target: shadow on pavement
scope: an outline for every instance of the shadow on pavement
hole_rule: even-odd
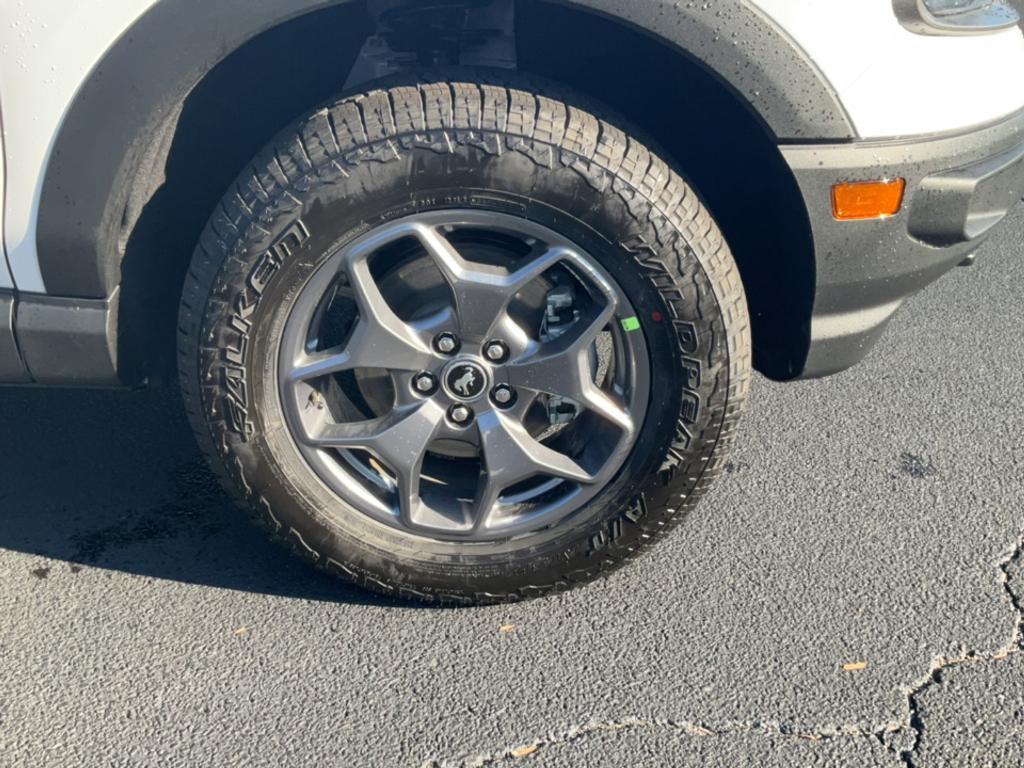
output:
[[[130,572],[142,576],[262,594],[344,603],[395,604],[318,572],[273,543],[236,508],[196,448],[176,391],[125,392],[0,389],[0,547],[59,562],[32,563],[30,574],[45,579],[53,568],[66,567],[74,571],[86,566]]]

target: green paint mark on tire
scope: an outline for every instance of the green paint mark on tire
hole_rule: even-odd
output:
[[[621,319],[621,325],[624,331],[628,332],[632,332],[640,329],[640,322],[636,316],[632,316],[632,317]]]

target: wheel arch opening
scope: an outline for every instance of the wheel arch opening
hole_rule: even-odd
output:
[[[578,6],[544,0],[516,0],[516,38],[519,70],[559,83],[605,104],[634,124],[697,189],[722,229],[739,267],[751,312],[756,368],[773,379],[788,379],[799,375],[808,350],[815,277],[814,252],[806,208],[772,133],[745,99],[693,58],[642,31]],[[340,92],[365,40],[374,30],[374,21],[363,2],[334,5],[284,22],[244,43],[209,70],[150,136],[133,173],[120,227],[121,283],[119,366],[125,382],[173,376],[177,306],[185,272],[202,229],[227,188],[256,153],[293,119]]]

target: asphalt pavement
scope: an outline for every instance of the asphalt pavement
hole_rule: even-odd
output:
[[[1018,766],[1024,764],[1024,656],[1021,652],[1024,526],[1024,212],[1019,212],[969,269],[958,269],[904,307],[879,348],[857,369],[825,381],[780,385],[758,378],[729,471],[687,524],[635,565],[578,591],[508,607],[433,609],[380,600],[310,570],[271,543],[232,508],[196,453],[174,392],[0,391],[0,764],[7,766],[189,765],[302,766],[917,766]]]

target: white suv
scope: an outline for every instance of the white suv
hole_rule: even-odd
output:
[[[10,384],[136,386],[178,379],[189,418],[210,461],[276,537],[316,564],[373,589],[426,600],[481,602],[522,598],[590,580],[635,556],[689,513],[721,467],[754,369],[779,381],[825,375],[861,360],[905,299],[971,254],[1024,193],[1024,44],[1016,13],[1000,0],[430,0],[0,0],[4,266],[0,266],[0,381]]]

